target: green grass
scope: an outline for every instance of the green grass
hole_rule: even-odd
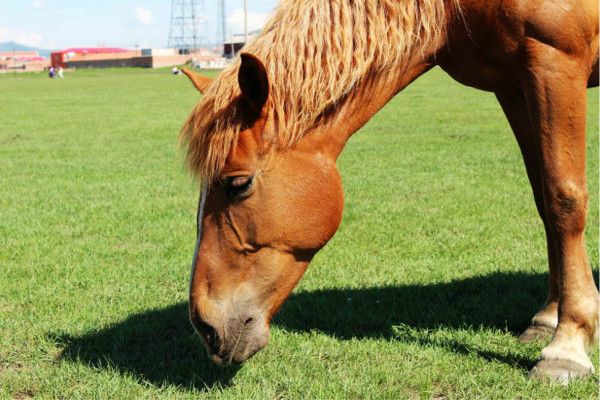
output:
[[[270,345],[240,368],[220,369],[210,365],[188,321],[186,308],[189,268],[195,240],[195,217],[198,188],[184,170],[176,148],[179,129],[198,96],[184,77],[171,76],[165,71],[93,70],[67,73],[65,80],[50,80],[42,76],[0,76],[0,397],[29,398],[301,398],[597,398],[598,377],[564,387],[527,381],[527,371],[534,363],[543,344],[521,345],[515,338],[545,299],[546,259],[544,236],[515,141],[493,95],[463,87],[435,69],[400,94],[350,141],[338,164],[345,184],[346,203],[343,222],[335,238],[318,254],[296,290],[274,321]],[[587,235],[588,251],[595,271],[598,267],[598,90],[589,90],[588,181],[591,195]]]

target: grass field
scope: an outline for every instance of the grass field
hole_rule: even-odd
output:
[[[270,345],[240,368],[222,369],[211,366],[187,319],[187,296],[189,270],[195,239],[195,217],[198,187],[186,173],[176,147],[178,131],[198,96],[185,78],[172,76],[164,71],[92,70],[67,73],[65,80],[51,80],[39,75],[0,76],[0,398],[223,398],[227,399],[340,398],[571,398],[597,398],[598,377],[564,387],[527,381],[526,376],[544,344],[521,345],[515,338],[543,302],[547,276],[545,240],[515,141],[493,95],[461,86],[436,69],[401,93],[350,141],[338,164],[345,184],[346,203],[343,222],[336,236],[316,257],[302,281],[274,321]],[[587,235],[588,250],[593,267],[598,270],[598,90],[589,91],[588,179],[591,196]]]

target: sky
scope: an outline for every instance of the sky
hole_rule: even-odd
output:
[[[102,0],[98,1],[80,0],[0,0],[0,42],[14,41],[26,45],[47,49],[59,49],[71,47],[103,46],[134,47],[167,47],[171,10],[171,0]],[[278,0],[248,0],[248,27],[250,31],[260,28],[264,23]],[[243,0],[225,0],[227,34],[243,33]],[[205,35],[209,43],[217,43],[217,0],[197,0],[200,6],[203,2],[206,13]]]

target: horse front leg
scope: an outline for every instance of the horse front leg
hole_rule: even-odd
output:
[[[533,129],[539,144],[542,188],[549,241],[555,246],[559,296],[558,307],[558,326],[551,342],[542,351],[540,359],[529,376],[549,378],[565,383],[574,378],[589,375],[594,369],[588,354],[597,342],[599,315],[599,298],[585,250],[584,233],[588,200],[585,172],[585,138],[586,92],[589,68],[584,55],[578,56],[559,51],[545,44],[532,40],[527,50],[528,62],[523,85]]]
[[[532,319],[529,327],[518,338],[523,342],[548,339],[552,337],[558,324],[558,304],[559,298],[557,257],[555,244],[551,237],[544,203],[539,143],[535,136],[524,95],[522,91],[516,88],[496,92],[496,96],[505,114],[517,141],[521,152],[539,216],[543,222],[546,234],[549,266],[548,291],[545,303]]]

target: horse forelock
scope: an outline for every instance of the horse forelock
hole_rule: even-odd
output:
[[[282,0],[259,35],[245,46],[244,51],[255,55],[265,64],[269,80],[269,102],[279,146],[285,148],[294,145],[325,114],[334,115],[338,102],[350,94],[359,83],[382,71],[401,67],[419,53],[420,49],[441,39],[445,32],[446,20],[445,0],[367,0],[363,1],[345,0]],[[241,95],[237,80],[237,73],[240,64],[239,59],[223,71],[213,82],[184,125],[181,136],[182,141],[187,147],[187,164],[190,169],[208,184],[217,176],[238,137],[242,124],[236,99]]]

